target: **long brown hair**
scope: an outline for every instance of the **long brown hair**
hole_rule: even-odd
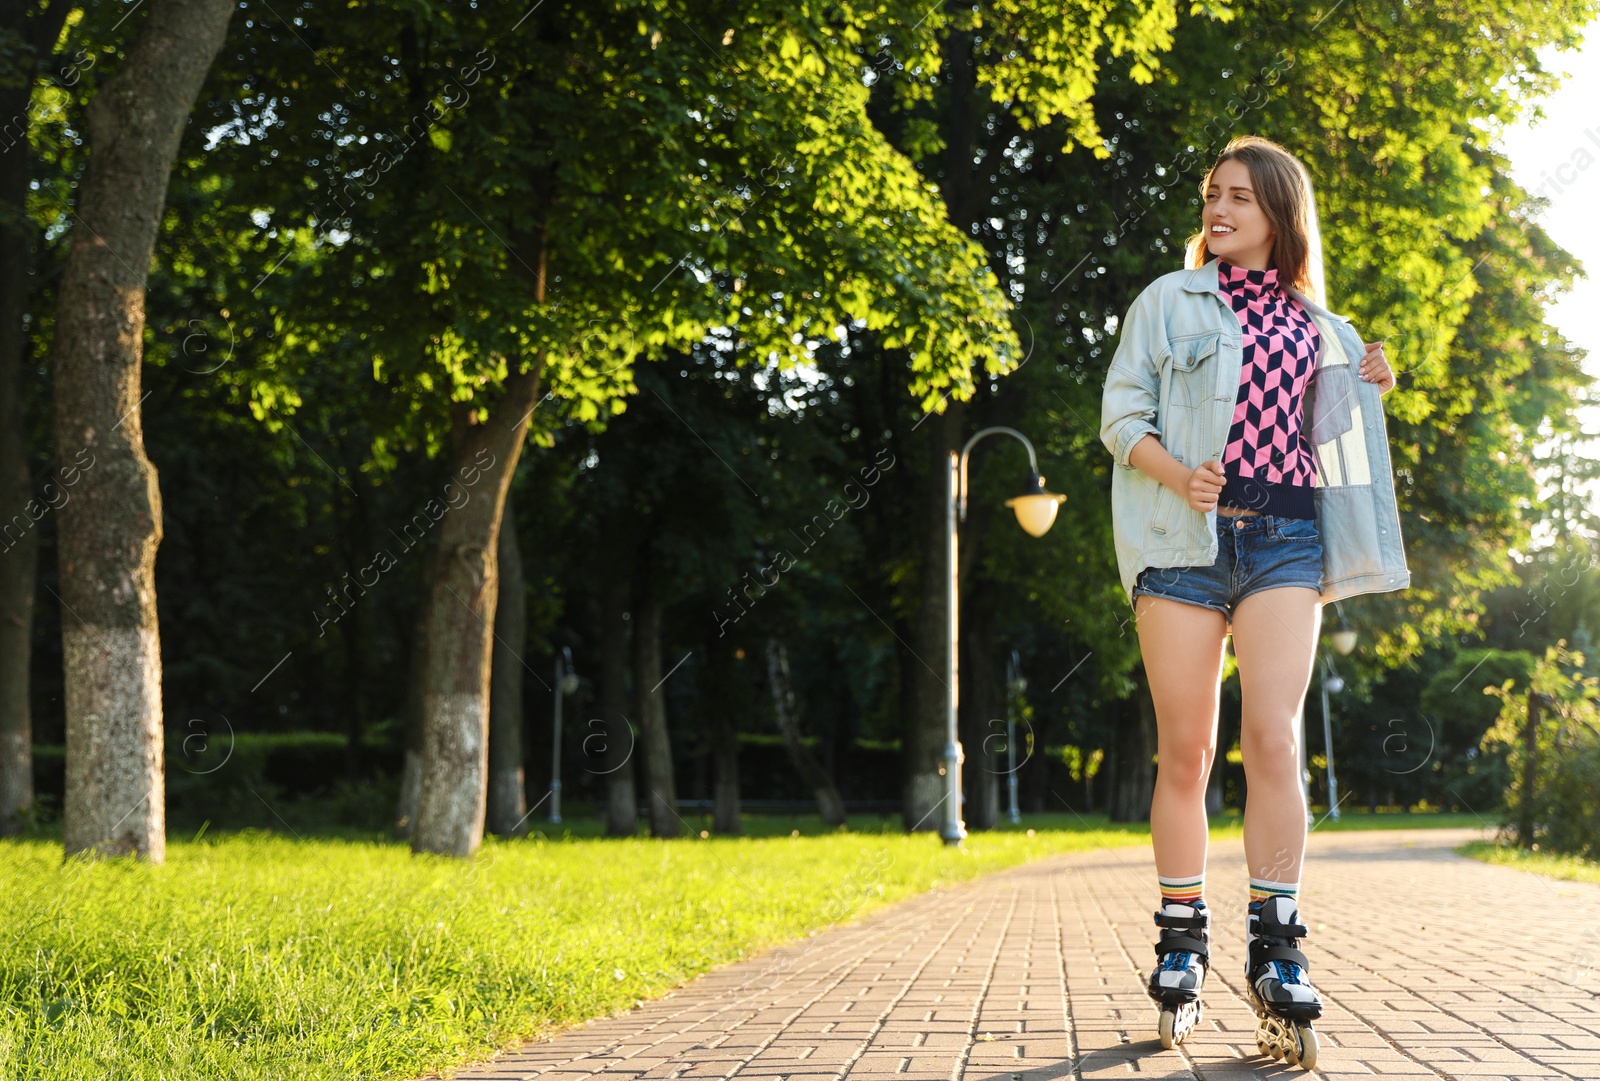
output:
[[[1324,302],[1313,279],[1313,257],[1320,259],[1320,251],[1312,252],[1319,239],[1314,196],[1309,174],[1297,158],[1280,144],[1260,136],[1244,135],[1230,139],[1198,185],[1203,202],[1216,170],[1224,161],[1239,160],[1245,164],[1258,202],[1276,234],[1269,258],[1270,266],[1278,269],[1280,284],[1290,285],[1320,304]],[[1186,268],[1200,268],[1212,258],[1203,227],[1186,240]]]

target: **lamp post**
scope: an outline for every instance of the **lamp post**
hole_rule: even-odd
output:
[[[947,688],[947,739],[942,758],[946,780],[945,811],[941,835],[945,845],[959,844],[966,835],[961,812],[962,792],[959,767],[964,758],[957,728],[959,615],[958,602],[958,521],[965,521],[967,504],[966,463],[975,443],[992,434],[1007,434],[1023,443],[1029,455],[1028,479],[1023,493],[1007,500],[1023,529],[1034,537],[1042,537],[1051,527],[1064,496],[1046,491],[1043,477],[1038,473],[1036,453],[1030,441],[1018,431],[1007,427],[988,427],[972,435],[959,454],[953,451],[948,455],[946,520],[947,526],[947,647],[945,681]]]
[[[1020,672],[1020,659],[1018,651],[1013,650],[1008,661],[1007,680],[1007,756],[1008,820],[1014,824],[1021,823],[1018,799],[1018,780],[1016,772],[1014,733],[1016,703],[1026,690],[1027,682]]]
[[[570,647],[563,647],[554,662],[553,748],[552,759],[551,804],[549,822],[553,824],[561,824],[560,806],[561,784],[560,776],[562,740],[563,697],[578,691],[579,679],[573,670]]]
[[[1330,807],[1329,816],[1337,822],[1340,817],[1329,708],[1329,694],[1339,694],[1344,689],[1344,682],[1334,668],[1331,658],[1324,657],[1321,683],[1321,703],[1326,764],[1325,771]],[[1348,656],[1354,649],[1357,638],[1356,632],[1344,626],[1341,611],[1341,627],[1329,636],[1333,648],[1340,656]]]

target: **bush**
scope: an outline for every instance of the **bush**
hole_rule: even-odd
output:
[[[1528,650],[1464,649],[1430,679],[1420,695],[1418,704],[1423,716],[1437,721],[1436,745],[1431,755],[1434,765],[1428,776],[1433,783],[1430,797],[1487,813],[1493,808],[1502,806],[1502,796],[1513,779],[1501,750],[1486,751],[1482,744],[1486,732],[1496,724],[1501,702],[1482,690],[1488,686],[1503,686],[1509,681],[1526,688],[1537,659]]]
[[[899,799],[902,771],[898,743],[886,744],[857,738],[847,744],[842,741],[837,749],[834,777],[842,796],[848,801]],[[791,762],[781,736],[768,733],[739,733],[739,776],[742,795],[747,798],[809,800],[813,795]],[[686,757],[678,762],[684,780],[680,781],[680,796],[690,791],[688,774],[692,760]],[[810,736],[805,742],[821,757],[821,739]]]
[[[210,821],[215,825],[273,825],[273,810],[304,800],[330,801],[342,807],[350,802],[346,739],[342,734],[321,732],[255,733],[201,732],[169,732],[165,750],[166,803],[169,820],[181,825]],[[60,806],[64,792],[65,747],[39,744],[33,748],[35,785],[46,819]],[[399,753],[391,745],[368,746],[364,772],[384,777],[396,771]]]
[[[1537,843],[1543,848],[1592,859],[1600,856],[1600,774],[1600,680],[1583,674],[1584,656],[1568,649],[1564,638],[1545,652],[1523,687],[1516,688],[1513,678],[1483,691],[1502,700],[1496,724],[1483,736],[1484,751],[1504,755],[1512,780],[1504,795],[1510,825],[1529,826],[1531,835],[1518,838],[1525,844]],[[1525,790],[1529,702],[1534,697],[1541,703],[1533,748],[1533,782],[1530,791]]]

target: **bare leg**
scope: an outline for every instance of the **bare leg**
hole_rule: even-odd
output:
[[[1227,618],[1217,611],[1169,599],[1139,595],[1136,610],[1140,646],[1153,699],[1158,729],[1158,770],[1151,811],[1152,837],[1157,873],[1165,877],[1199,876],[1205,869],[1208,840],[1205,791],[1216,748],[1220,683]]]
[[[1251,594],[1236,606],[1232,627],[1242,693],[1241,744],[1248,788],[1243,833],[1249,873],[1253,878],[1284,882],[1299,882],[1306,837],[1305,802],[1301,784],[1297,722],[1310,678],[1321,621],[1320,593],[1309,587],[1279,587]]]

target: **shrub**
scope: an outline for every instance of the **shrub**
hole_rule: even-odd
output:
[[[1567,648],[1564,638],[1545,652],[1523,687],[1517,688],[1513,678],[1483,691],[1502,700],[1496,723],[1482,738],[1485,752],[1504,755],[1512,778],[1504,797],[1510,823],[1529,827],[1520,842],[1588,858],[1600,857],[1600,765],[1600,680],[1583,674],[1584,656]],[[1536,698],[1541,706],[1533,735],[1532,789],[1527,786],[1529,704]]]

